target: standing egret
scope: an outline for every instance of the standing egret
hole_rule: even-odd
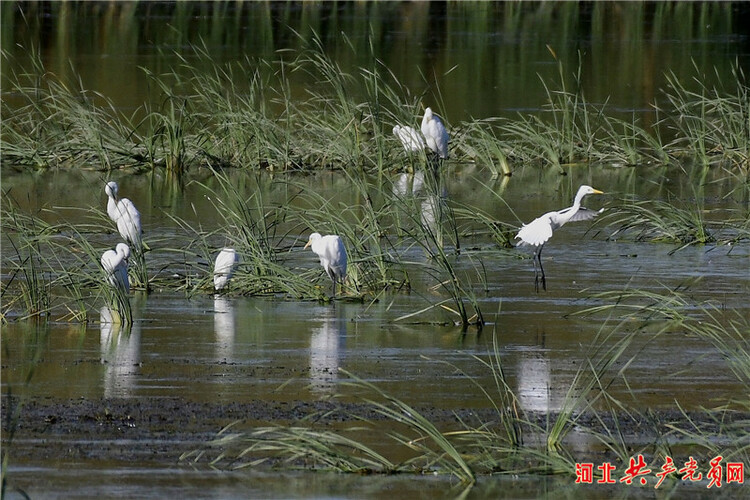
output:
[[[534,255],[535,289],[538,293],[539,279],[539,273],[536,267],[537,260],[541,271],[541,279],[542,287],[546,292],[546,282],[544,270],[541,261],[541,254],[543,246],[551,237],[554,231],[567,223],[592,219],[602,211],[589,210],[581,206],[582,199],[589,194],[603,194],[603,192],[586,185],[582,185],[576,195],[572,206],[561,210],[548,212],[529,223],[523,225],[516,236],[520,241],[518,246],[527,245],[538,247]]]
[[[108,282],[114,287],[123,291],[128,294],[130,290],[128,275],[128,259],[130,255],[130,248],[124,243],[120,243],[116,245],[115,250],[108,250],[104,252],[100,260],[102,267],[106,273]]]
[[[220,290],[226,287],[234,272],[235,265],[239,262],[239,257],[233,248],[223,248],[216,258],[215,262],[213,278],[214,286],[215,290]]]
[[[423,136],[415,129],[413,127],[397,125],[393,127],[393,133],[401,142],[405,150],[410,153],[413,152],[417,152],[423,150],[426,146]]]
[[[140,252],[142,248],[140,213],[129,199],[125,198],[117,199],[118,187],[117,182],[111,181],[105,185],[105,192],[108,197],[107,210],[108,215],[117,225],[118,231],[124,240],[129,244],[134,247],[134,251]]]
[[[307,243],[304,248],[311,246],[314,253],[318,255],[321,264],[333,283],[333,296],[335,297],[337,280],[342,286],[347,274],[347,254],[342,239],[337,235],[329,235],[323,236],[316,232],[311,234]]]
[[[449,135],[440,118],[436,115],[434,115],[430,107],[427,107],[425,111],[421,126],[421,130],[426,142],[427,146],[442,159],[448,158],[448,151]]]

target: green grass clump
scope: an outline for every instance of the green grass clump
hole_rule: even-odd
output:
[[[678,244],[680,249],[690,245],[711,243],[717,241],[704,218],[702,206],[693,204],[684,208],[659,200],[630,201],[611,209],[603,216],[599,222],[615,228],[609,238],[615,239],[622,236],[630,235],[637,241],[643,241],[664,242]]]
[[[3,101],[3,161],[18,166],[42,168],[61,166],[95,168],[105,170],[129,167],[146,170],[162,168],[179,177],[195,166],[233,167],[279,171],[331,169],[375,173],[404,167],[414,172],[425,161],[421,154],[407,156],[391,132],[393,125],[417,125],[425,104],[423,96],[413,93],[376,57],[372,45],[364,65],[349,74],[326,52],[324,42],[316,35],[294,52],[282,51],[272,58],[216,64],[205,45],[192,47],[192,53],[184,55],[181,67],[162,74],[144,69],[144,75],[155,96],[126,116],[108,97],[85,89],[79,79],[74,86],[63,82],[45,68],[39,55],[32,52],[28,69],[7,79],[15,97],[13,104]],[[550,48],[560,74],[556,82],[540,81],[545,101],[540,111],[520,114],[515,118],[483,117],[458,124],[451,132],[451,162],[473,161],[493,177],[511,175],[513,168],[530,165],[560,169],[572,165],[619,165],[668,164],[678,158],[704,165],[724,164],[733,170],[747,169],[750,146],[750,94],[743,71],[735,68],[732,80],[712,88],[701,74],[691,85],[667,74],[666,105],[654,105],[657,115],[654,126],[641,125],[634,111],[630,118],[608,111],[607,102],[591,103],[584,93],[583,58],[580,54],[571,84],[564,64]],[[298,91],[299,77],[316,83]],[[440,109],[444,109],[440,88],[434,89]],[[344,36],[344,46],[353,51],[353,44]]]
[[[733,166],[747,169],[750,165],[750,91],[743,71],[737,64],[732,71],[735,81],[730,81],[727,86],[734,84],[734,89],[724,87],[723,82],[720,88],[710,87],[696,65],[697,76],[694,81],[698,88],[694,90],[681,81],[672,73],[667,75],[668,89],[664,92],[672,109],[664,112],[664,124],[673,131],[675,138],[668,146],[669,150],[683,155],[706,166],[718,163],[728,163]]]

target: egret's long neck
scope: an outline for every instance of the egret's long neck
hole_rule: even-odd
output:
[[[582,200],[586,194],[586,192],[582,190],[581,191],[580,188],[575,197],[573,205],[576,209],[580,208]]]
[[[117,202],[115,195],[109,195],[107,205],[107,213],[111,219],[116,220],[119,215],[118,213]]]

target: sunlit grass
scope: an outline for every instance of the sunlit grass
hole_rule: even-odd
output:
[[[640,201],[625,202],[610,210],[598,222],[614,228],[609,238],[616,239],[629,236],[636,241],[647,241],[671,243],[680,245],[679,249],[690,245],[711,243],[717,241],[703,215],[703,207],[699,204],[691,204],[685,207],[675,205],[659,200],[646,200]]]
[[[128,115],[116,109],[109,98],[81,87],[64,84],[45,69],[38,54],[32,52],[30,72],[10,76],[10,85],[22,104],[12,108],[3,102],[3,160],[21,167],[85,166],[105,170],[127,167],[143,169],[164,168],[174,175],[182,175],[193,166],[233,167],[279,171],[336,169],[378,172],[402,167],[406,157],[391,132],[393,125],[417,125],[425,103],[407,87],[371,52],[368,64],[349,74],[327,53],[319,36],[314,36],[296,52],[279,54],[278,58],[258,61],[247,59],[226,64],[214,63],[206,46],[193,47],[194,64],[184,57],[181,69],[159,74],[144,69],[147,80],[161,97],[144,103]],[[472,161],[490,177],[511,175],[513,170],[527,165],[560,168],[569,165],[622,165],[665,164],[682,157],[702,165],[727,164],[733,169],[747,169],[750,146],[748,88],[742,69],[734,69],[734,79],[720,88],[709,87],[703,74],[696,77],[698,91],[672,74],[666,76],[668,86],[656,107],[657,118],[654,126],[641,125],[634,112],[631,120],[609,111],[606,103],[590,103],[584,93],[583,61],[577,61],[570,85],[570,62],[564,63],[549,49],[558,69],[556,81],[539,81],[546,102],[540,111],[519,113],[514,119],[487,117],[461,123],[451,130],[452,161]],[[314,82],[302,96],[292,90],[299,74]],[[414,155],[407,159],[411,170],[424,160]],[[436,87],[433,92],[440,98],[442,91]]]

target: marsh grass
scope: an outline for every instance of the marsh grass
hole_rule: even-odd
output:
[[[485,166],[490,169],[493,178],[512,175],[512,170],[508,158],[509,146],[504,144],[498,137],[500,120],[490,118],[468,122],[462,131],[462,135],[454,139],[459,145],[463,153],[481,167]]]
[[[455,213],[445,191],[443,174],[438,171],[429,170],[424,172],[423,181],[423,193],[418,196],[403,196],[392,192],[389,204],[402,214],[402,219],[409,223],[401,226],[397,232],[406,235],[412,244],[422,248],[427,260],[419,266],[436,280],[435,289],[442,289],[453,304],[452,308],[445,305],[440,306],[458,317],[458,322],[465,331],[471,324],[480,328],[485,323],[474,288],[473,273],[482,280],[481,263],[474,267],[474,272],[459,273],[458,266],[461,246]],[[411,314],[398,319],[410,318]],[[469,307],[474,310],[471,315]]]
[[[622,237],[630,237],[637,241],[667,242],[679,245],[676,251],[691,245],[713,243],[717,240],[704,217],[704,209],[701,203],[692,203],[686,206],[680,206],[659,200],[644,200],[642,201],[626,201],[604,214],[597,223],[616,228],[608,238],[615,239]]]
[[[218,185],[214,188],[201,184],[211,202],[222,220],[220,226],[210,231],[174,216],[170,217],[188,243],[181,247],[163,247],[163,251],[172,256],[181,256],[178,260],[184,271],[176,287],[189,295],[213,291],[212,281],[214,261],[219,251],[224,247],[233,247],[240,257],[235,273],[225,293],[242,295],[267,296],[283,295],[298,299],[322,299],[321,293],[310,281],[310,274],[288,266],[284,260],[285,250],[277,246],[289,235],[276,235],[276,229],[286,214],[284,209],[266,206],[259,190],[254,190],[248,197],[232,178],[222,173],[216,173]],[[175,286],[166,282],[165,287]]]
[[[732,70],[734,88],[714,87],[709,86],[707,79],[693,60],[696,73],[693,83],[690,87],[679,79],[674,73],[667,74],[667,88],[665,95],[672,109],[664,113],[666,126],[674,132],[675,138],[668,149],[679,151],[705,166],[721,162],[727,162],[731,165],[747,169],[750,164],[750,91],[743,70],[736,63]],[[722,82],[721,77],[716,80]]]
[[[683,334],[688,338],[702,341],[713,347],[725,362],[727,368],[745,388],[750,387],[750,321],[738,311],[727,309],[711,300],[699,302],[692,298],[691,288],[694,283],[688,283],[681,287],[654,291],[630,288],[623,291],[598,293],[595,297],[607,303],[580,311],[584,315],[607,313],[620,315],[626,323],[632,324],[634,320],[640,322],[638,329],[644,335]],[[712,408],[703,409],[698,415],[688,413],[677,404],[683,416],[676,421],[668,421],[660,425],[660,439],[652,445],[658,454],[664,442],[687,449],[694,453],[703,453],[708,459],[718,454],[746,461],[750,455],[750,448],[746,414],[750,407],[748,392],[739,391],[736,396]]]
[[[412,172],[425,160],[418,155],[406,155],[390,131],[395,124],[417,125],[424,97],[409,90],[376,56],[376,47],[369,45],[365,64],[349,74],[326,51],[326,43],[314,31],[310,37],[296,34],[303,41],[295,51],[280,51],[274,58],[218,64],[212,58],[206,44],[191,47],[191,54],[180,55],[182,66],[161,74],[142,69],[156,96],[127,115],[116,109],[109,98],[83,88],[80,78],[70,86],[46,70],[39,54],[32,52],[25,73],[10,75],[10,86],[21,105],[3,103],[3,160],[16,165],[38,168],[81,165],[104,170],[127,167],[142,169],[162,168],[179,177],[196,164],[274,170],[361,170],[378,173],[406,162]],[[638,165],[671,163],[675,158],[686,158],[702,165],[728,164],[730,168],[747,169],[750,146],[750,103],[745,75],[739,67],[733,70],[733,80],[713,88],[701,73],[689,84],[669,73],[664,106],[656,106],[656,124],[643,127],[635,116],[620,119],[608,110],[607,103],[590,103],[585,96],[582,54],[573,65],[572,81],[568,74],[571,63],[565,63],[549,48],[558,69],[557,81],[539,81],[546,102],[539,112],[519,114],[514,120],[488,117],[463,122],[452,130],[451,148],[457,161],[472,160],[492,177],[511,175],[513,167],[532,165],[561,169],[567,165],[590,164]],[[445,110],[444,95],[439,87],[430,88],[437,106]],[[354,54],[356,44],[342,35],[342,47]],[[316,82],[299,93],[298,80]],[[433,79],[421,75],[426,83]]]
[[[90,315],[88,311],[91,303],[101,300],[116,313],[118,321],[128,323],[132,322],[128,294],[110,287],[106,274],[100,265],[100,256],[105,249],[95,248],[84,231],[98,227],[98,223],[73,227],[67,223],[49,224],[37,215],[22,214],[13,206],[2,212],[2,226],[9,245],[14,249],[15,255],[3,254],[3,267],[10,272],[11,278],[3,284],[3,318],[21,320],[35,317],[39,318],[82,323],[89,321]],[[99,211],[92,209],[94,222],[107,217]]]

